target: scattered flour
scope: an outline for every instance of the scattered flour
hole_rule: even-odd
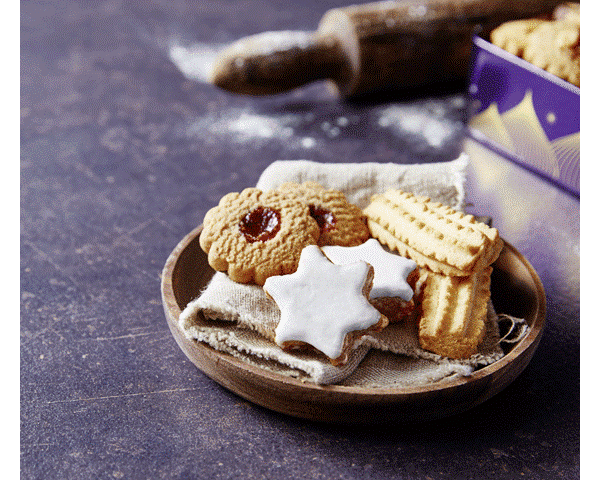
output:
[[[287,50],[293,47],[306,48],[313,43],[313,33],[304,31],[279,31],[275,32],[266,32],[246,37],[229,44],[207,43],[197,43],[185,46],[174,40],[168,48],[169,58],[187,78],[205,83],[210,82],[213,65],[218,56],[227,50],[228,55],[234,55],[238,51],[247,55],[251,52],[255,54],[267,55],[280,51]],[[236,60],[243,63],[243,57]]]
[[[422,139],[429,147],[438,148],[442,146],[450,139],[454,137],[463,126],[462,121],[455,121],[445,117],[448,108],[441,104],[431,103],[427,105],[394,105],[384,108],[377,112],[377,124],[382,128],[390,128],[396,135],[407,136],[414,136],[418,139]]]
[[[257,113],[248,108],[233,108],[223,110],[198,119],[187,127],[187,135],[194,136],[200,134],[206,135],[207,131],[213,135],[215,141],[227,138],[227,142],[246,143],[263,143],[278,140],[284,142],[289,146],[293,148],[297,147],[305,149],[310,149],[316,146],[317,142],[313,137],[296,135],[295,129],[306,123],[305,116],[301,114],[273,114],[269,115]]]
[[[286,144],[291,149],[313,149],[319,144],[340,137],[345,129],[352,128],[354,132],[364,132],[366,136],[371,129],[387,129],[392,137],[400,138],[409,143],[416,152],[440,149],[456,138],[463,128],[463,123],[448,116],[449,109],[454,110],[461,106],[460,101],[451,100],[449,105],[429,101],[424,104],[393,104],[386,107],[375,108],[368,117],[334,115],[329,118],[318,120],[313,113],[271,113],[257,112],[251,107],[228,108],[212,112],[198,118],[187,127],[187,136],[211,135],[206,142],[263,143],[278,141]]]
[[[210,82],[213,63],[220,53],[226,46],[225,44],[195,44],[186,47],[174,42],[169,48],[169,56],[171,60],[184,75],[188,79],[206,83]]]
[[[314,42],[314,33],[305,31],[269,31],[242,38],[235,42],[228,48],[228,53],[233,54],[239,52],[247,55],[252,54],[269,55],[276,52],[287,51],[293,47],[306,48]]]
[[[274,116],[256,115],[243,110],[238,112],[232,112],[233,116],[228,119],[223,119],[219,122],[209,127],[209,130],[216,133],[226,131],[235,135],[244,140],[251,138],[290,138],[294,132],[290,124],[296,121],[292,115]]]
[[[310,149],[316,146],[316,141],[314,138],[310,137],[304,137],[303,139],[302,137],[301,144],[303,148]]]
[[[340,115],[324,120],[309,128],[316,121],[314,113],[296,114],[292,113],[278,114],[267,114],[257,113],[248,108],[234,108],[206,115],[188,126],[188,135],[210,132],[216,139],[227,135],[229,141],[239,142],[264,141],[278,139],[284,141],[292,148],[313,149],[321,138],[325,140],[337,138],[349,124],[359,125],[360,121]],[[446,116],[449,110],[465,108],[465,100],[461,95],[446,101],[431,101],[415,104],[395,104],[372,110],[370,117],[375,114],[375,128],[388,129],[395,136],[410,140],[420,150],[444,147],[445,143],[456,136],[463,126],[462,122],[450,119]],[[225,49],[235,53],[235,48],[248,49],[250,43],[255,53],[267,54],[287,49],[294,45],[305,46],[312,42],[312,33],[303,31],[281,31],[277,32],[266,32],[241,39],[232,44],[198,43],[186,46],[174,40],[168,49],[169,57],[187,79],[209,84],[214,62]],[[303,126],[298,133],[297,128]]]

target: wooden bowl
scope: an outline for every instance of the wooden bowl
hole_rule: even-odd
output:
[[[529,263],[514,247],[507,243],[494,265],[491,289],[493,302],[497,311],[525,319],[531,328],[526,337],[509,349],[505,356],[498,361],[475,371],[471,376],[408,388],[371,388],[333,385],[323,386],[280,375],[248,364],[230,355],[217,351],[205,344],[187,339],[178,324],[178,317],[187,304],[196,297],[215,272],[208,265],[206,254],[201,250],[198,238],[203,226],[199,226],[180,241],[167,260],[162,275],[162,297],[165,314],[171,331],[180,348],[197,367],[219,384],[251,402],[285,414],[317,421],[353,423],[370,423],[392,421],[410,422],[432,420],[463,412],[483,402],[501,391],[519,375],[530,361],[537,347],[544,328],[546,305],[544,289],[537,274]]]

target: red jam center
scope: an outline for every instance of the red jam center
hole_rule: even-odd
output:
[[[310,205],[310,215],[315,219],[319,226],[322,233],[327,232],[333,230],[336,222],[336,219],[332,212],[328,210],[318,206]]]
[[[280,213],[276,210],[270,208],[259,207],[247,213],[242,219],[239,224],[239,229],[245,237],[248,242],[251,243],[259,241],[264,242],[274,237],[280,229]]]

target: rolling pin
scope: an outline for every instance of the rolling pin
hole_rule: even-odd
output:
[[[232,44],[219,54],[212,67],[211,83],[233,93],[253,95],[267,95],[281,93],[314,81],[328,79],[343,97],[351,97],[381,90],[414,87],[466,78],[469,68],[472,38],[475,33],[487,34],[495,27],[506,21],[537,16],[551,11],[564,0],[391,0],[331,9],[325,13],[315,32],[291,31],[267,32],[240,39]]]

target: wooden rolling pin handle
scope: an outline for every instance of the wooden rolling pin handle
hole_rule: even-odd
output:
[[[563,0],[391,0],[331,9],[324,15],[316,32],[269,32],[248,37],[237,42],[224,52],[214,65],[212,83],[224,89],[241,94],[264,95],[284,92],[316,80],[331,79],[342,95],[348,97],[385,89],[399,89],[458,80],[466,77],[469,67],[472,35],[480,30],[485,32],[504,21],[538,15],[555,7]]]
[[[389,89],[399,90],[404,88],[459,81],[467,78],[472,50],[472,39],[474,34],[485,35],[501,23],[513,19],[534,16],[551,10],[563,0],[409,0],[398,1],[390,0],[349,6],[328,10],[318,26],[318,34],[336,37],[350,68],[345,76],[334,79],[341,94],[348,97]]]
[[[267,32],[242,39],[222,54],[213,68],[212,83],[226,90],[249,95],[266,95],[284,92],[317,80],[332,79],[337,83],[344,82],[349,75],[349,66],[337,38],[328,34],[322,35],[306,32]]]

